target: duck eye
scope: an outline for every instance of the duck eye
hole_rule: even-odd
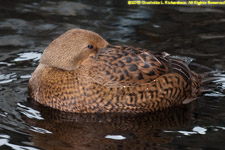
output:
[[[89,44],[88,47],[89,49],[93,49],[95,47],[91,44]]]

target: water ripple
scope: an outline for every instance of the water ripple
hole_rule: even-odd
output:
[[[180,133],[184,135],[185,136],[189,136],[197,134],[205,135],[208,130],[213,130],[215,132],[222,130],[225,130],[225,127],[217,126],[212,126],[204,127],[196,126],[192,128],[192,131],[186,131],[182,130],[178,131],[169,131],[167,130],[163,132],[172,133]]]
[[[40,59],[41,55],[40,53],[34,52],[26,52],[24,53],[19,54],[18,53],[19,57],[14,59],[13,61],[17,61],[15,62],[20,61],[32,60],[36,61]]]
[[[40,149],[28,146],[24,146],[13,144],[10,143],[10,139],[11,139],[9,135],[0,134],[0,146],[7,146],[13,149],[14,150],[40,150]]]
[[[18,109],[21,113],[25,115],[26,117],[40,120],[41,120],[45,119],[41,117],[40,112],[31,108],[26,106],[19,103],[17,103]]]
[[[17,76],[16,73],[2,74],[0,72],[0,84],[4,84],[9,83],[15,80],[17,80]]]

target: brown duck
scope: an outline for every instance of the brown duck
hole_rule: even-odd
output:
[[[81,113],[110,112],[140,112],[155,111],[181,104],[186,104],[196,99],[199,89],[201,80],[199,75],[190,70],[182,60],[171,58],[169,54],[165,53],[154,53],[148,50],[126,46],[115,46],[111,45],[99,35],[91,31],[79,29],[72,29],[62,35],[53,41],[45,50],[42,56],[39,64],[29,81],[29,94],[31,98],[44,105],[63,111]]]

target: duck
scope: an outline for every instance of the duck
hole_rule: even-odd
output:
[[[66,32],[51,42],[44,51],[40,59],[40,62],[29,80],[28,87],[29,97],[35,101],[45,106],[65,112],[80,113],[124,113],[122,112],[132,113],[149,112],[162,110],[167,108],[190,103],[198,98],[200,91],[202,76],[196,73],[189,68],[185,61],[173,57],[169,54],[165,52],[156,52],[146,49],[123,45],[111,45],[105,39],[95,32],[83,29],[78,29],[74,28]]]

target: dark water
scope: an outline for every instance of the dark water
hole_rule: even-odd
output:
[[[162,150],[173,149],[187,149],[206,150],[225,149],[225,74],[221,72],[225,71],[225,7],[209,6],[128,6],[126,1],[94,1],[90,0],[78,1],[61,1],[47,0],[43,1],[25,0],[0,0],[0,150],[35,150],[42,149],[53,150],[92,149],[158,149]],[[87,115],[79,115],[59,113],[47,108],[42,107],[27,100],[27,88],[28,80],[37,65],[41,54],[46,46],[59,35],[72,28],[82,28],[92,30],[100,34],[112,44],[124,44],[147,48],[156,51],[166,51],[177,57],[192,61],[190,65],[193,70],[200,72],[218,70],[217,79],[204,86],[212,90],[189,105],[173,108],[160,112],[132,115],[127,114]]]

